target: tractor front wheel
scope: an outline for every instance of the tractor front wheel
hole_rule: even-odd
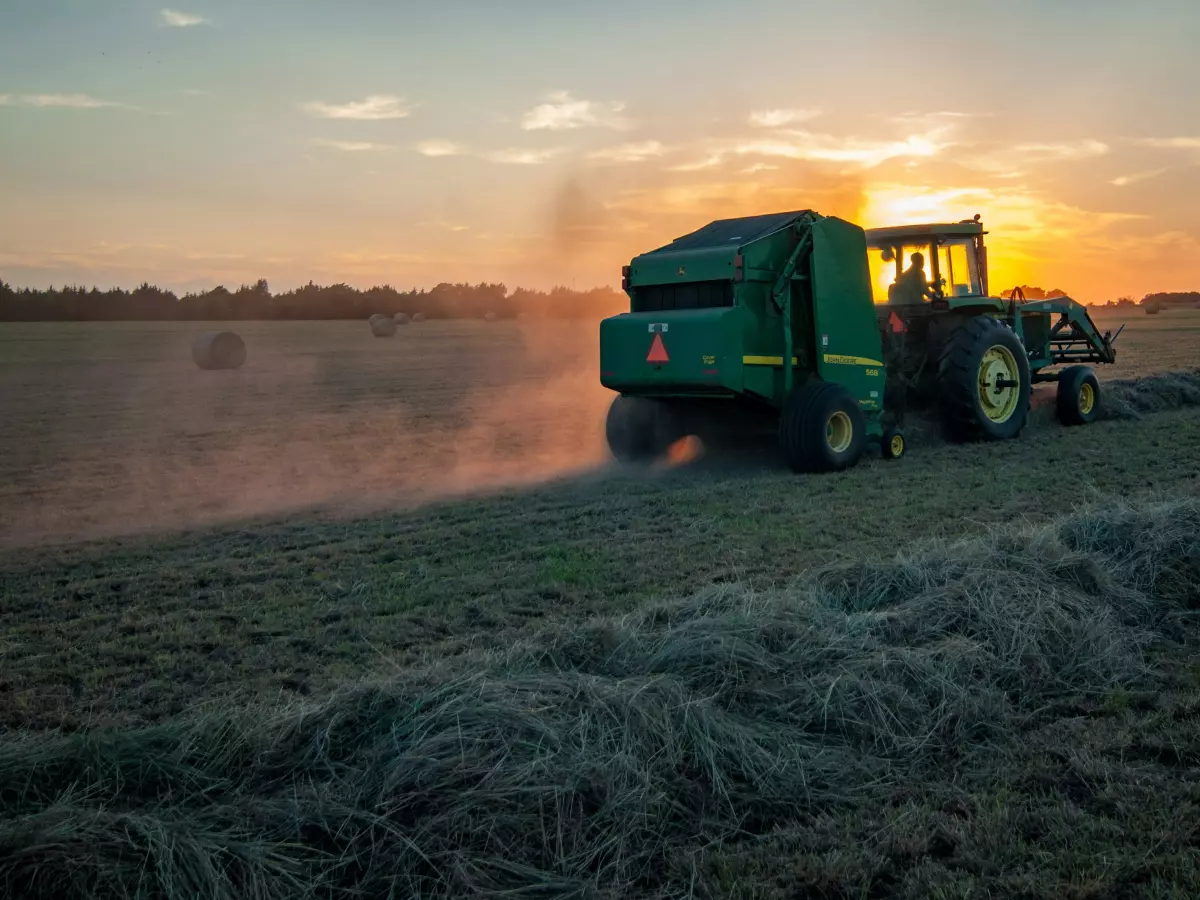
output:
[[[781,414],[779,432],[781,447],[789,467],[796,473],[820,473],[844,470],[856,464],[865,450],[865,420],[860,405],[845,387],[833,383],[816,381],[799,385],[788,395]]]
[[[882,457],[887,460],[898,459],[904,455],[906,448],[905,437],[899,429],[892,427],[884,430],[880,443]]]
[[[1093,370],[1086,366],[1072,366],[1065,369],[1060,373],[1057,390],[1057,415],[1062,425],[1071,426],[1089,424],[1099,417],[1101,410],[1101,399],[1099,383]]]
[[[952,439],[962,441],[1012,439],[1020,433],[1028,417],[1032,385],[1030,366],[1024,346],[1010,327],[988,316],[981,315],[969,320],[954,333],[943,348],[938,367],[938,394],[943,422]]]
[[[648,398],[620,395],[613,400],[608,412],[606,422],[606,436],[609,448],[615,458],[622,463],[652,463],[664,457],[673,442],[680,437],[678,425],[670,407],[662,401]]]

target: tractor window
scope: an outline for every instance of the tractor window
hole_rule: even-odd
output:
[[[913,290],[913,279],[904,275],[911,269],[913,253],[919,253],[923,259],[921,269],[926,284],[931,284],[933,279],[932,243],[906,242],[867,249],[874,304],[885,304],[891,302],[923,302],[919,284]]]
[[[939,277],[944,280],[941,291],[947,297],[980,295],[982,290],[975,260],[974,249],[969,239],[948,239],[939,248]]]

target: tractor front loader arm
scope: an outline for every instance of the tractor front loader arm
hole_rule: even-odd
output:
[[[1049,334],[1047,347],[1043,350],[1050,358],[1053,364],[1092,362],[1110,364],[1115,362],[1116,356],[1115,341],[1117,336],[1100,332],[1085,306],[1067,297],[1041,301],[1028,302],[1020,306],[1021,312],[1035,312],[1048,313],[1059,316]]]

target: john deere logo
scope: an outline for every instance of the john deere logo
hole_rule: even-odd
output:
[[[685,276],[686,272],[684,267],[680,266],[677,273],[679,277]]]

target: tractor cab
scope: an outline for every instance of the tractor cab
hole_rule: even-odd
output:
[[[987,265],[983,226],[977,217],[955,224],[935,224],[888,227],[866,230],[866,237],[872,290],[875,304],[911,306],[952,298],[987,297],[988,293]]]

